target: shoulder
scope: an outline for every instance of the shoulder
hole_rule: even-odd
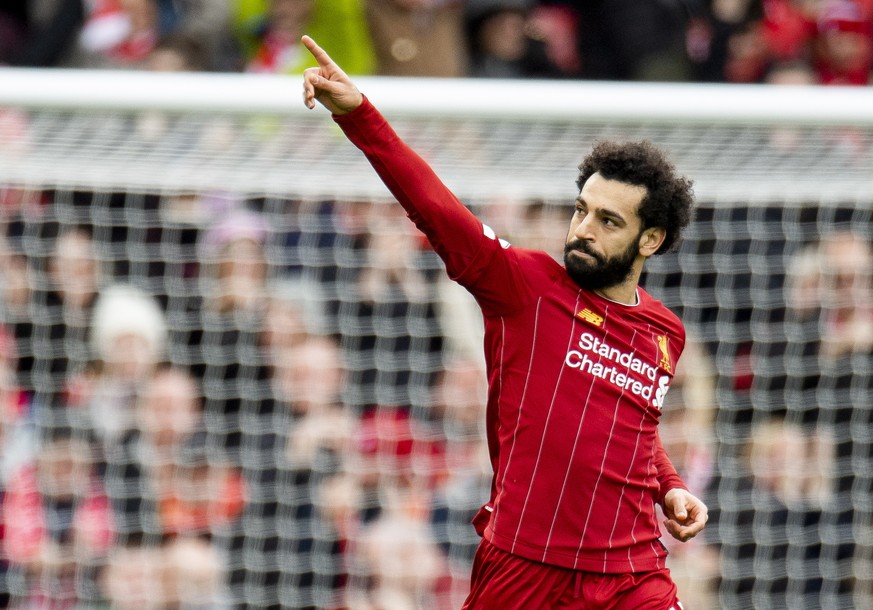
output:
[[[524,248],[511,247],[507,249],[507,253],[515,258],[515,263],[531,287],[536,287],[536,293],[547,289],[561,285],[575,292],[579,289],[567,273],[565,267],[544,251]]]
[[[648,319],[651,324],[661,327],[675,335],[685,338],[685,328],[680,318],[671,310],[659,300],[653,297],[641,287],[637,289],[640,299],[639,312]]]
[[[517,247],[511,245],[505,250],[515,257],[520,265],[540,270],[545,273],[556,278],[561,277],[569,278],[564,267],[550,255],[544,251]]]

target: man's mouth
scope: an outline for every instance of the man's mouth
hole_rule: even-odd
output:
[[[589,248],[583,245],[580,245],[573,248],[571,248],[570,252],[579,256],[589,258],[599,262],[600,261],[600,257],[589,249]]]

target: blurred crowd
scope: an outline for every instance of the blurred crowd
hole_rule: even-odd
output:
[[[461,607],[478,538],[469,522],[489,495],[490,465],[484,432],[486,383],[478,308],[464,291],[445,277],[437,258],[396,206],[376,202],[240,199],[222,193],[151,195],[5,190],[2,210],[0,343],[0,602],[15,609],[342,608],[396,610]],[[857,389],[873,378],[872,247],[863,234],[840,228],[786,250],[785,301],[766,338],[711,345],[691,333],[664,408],[660,436],[679,473],[712,505],[712,522],[703,535],[684,545],[667,538],[671,568],[687,607],[779,607],[780,599],[808,607],[871,602],[869,545],[856,544],[872,526],[863,491],[871,480],[867,395]],[[495,199],[478,203],[475,211],[517,247],[534,247],[561,256],[567,214],[563,205]],[[728,372],[714,360],[729,348],[735,354]],[[746,396],[756,403],[747,413],[732,404]]]
[[[489,495],[490,465],[484,432],[486,383],[478,308],[464,291],[445,278],[436,257],[398,207],[366,201],[245,200],[221,193],[155,196],[7,189],[1,189],[0,242],[0,601],[4,607],[23,609],[359,608],[364,609],[460,608],[478,538],[469,522]],[[488,205],[490,216],[520,244],[546,244],[558,257],[566,218],[562,208],[538,203],[522,206],[499,201]]]
[[[7,0],[0,9],[0,65],[23,66],[280,73],[300,73],[312,61],[298,41],[304,32],[314,36],[350,74],[433,77],[545,78],[614,80],[852,85],[868,85],[873,61],[873,2],[869,0]]]
[[[478,538],[469,522],[489,495],[490,465],[484,432],[486,380],[481,348],[482,322],[473,299],[445,277],[436,258],[397,207],[369,202],[239,200],[222,194],[126,197],[116,195],[3,190],[0,336],[0,599],[5,607],[23,609],[357,608],[394,610],[461,607]],[[496,199],[479,210],[518,246],[545,248],[559,258],[567,213],[561,206]],[[696,360],[703,368],[684,375],[703,397],[676,403],[695,405],[693,417],[678,406],[673,431],[679,468],[693,452],[702,457],[700,480],[705,486],[711,461],[712,373],[702,352]],[[139,209],[147,230],[133,228],[128,214]],[[714,553],[701,542],[697,557]]]
[[[371,201],[325,201],[237,197],[220,192],[122,193],[23,189],[0,184],[0,606],[23,610],[341,608],[397,610],[460,607],[478,538],[469,522],[489,494],[490,466],[484,433],[486,384],[478,307],[444,275],[439,261],[398,208]],[[670,543],[670,566],[687,607],[848,607],[873,605],[873,510],[873,444],[870,399],[873,376],[873,259],[867,210],[829,221],[772,209],[748,222],[766,223],[768,269],[703,271],[684,265],[683,287],[719,288],[719,310],[709,320],[727,340],[706,343],[692,332],[663,413],[661,437],[679,472],[713,507],[710,528],[689,544]],[[15,66],[275,73],[298,73],[309,65],[298,38],[308,32],[355,74],[867,85],[873,54],[873,2],[865,0],[554,0],[24,0],[0,6],[0,63]],[[568,218],[566,204],[497,199],[474,203],[477,213],[515,246],[544,249],[560,260]],[[697,222],[713,230],[687,240],[707,258],[727,249],[743,261],[743,206],[734,226],[708,208]],[[723,331],[743,315],[737,292],[766,276],[774,312],[749,312],[756,335]],[[6,132],[24,131],[24,118],[5,113]]]

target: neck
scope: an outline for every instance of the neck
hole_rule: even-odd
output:
[[[644,259],[638,258],[625,280],[617,284],[593,291],[597,294],[612,301],[627,305],[636,305],[638,301],[637,289],[642,270]]]
[[[636,289],[636,284],[625,287],[624,285],[611,287],[599,290],[594,290],[595,293],[606,299],[627,305],[636,305],[638,302],[638,297]]]

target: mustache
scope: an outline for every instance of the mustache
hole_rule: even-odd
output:
[[[592,249],[588,241],[576,239],[566,243],[565,248],[565,254],[575,250],[586,254],[594,258],[599,262],[603,262],[603,257]]]

